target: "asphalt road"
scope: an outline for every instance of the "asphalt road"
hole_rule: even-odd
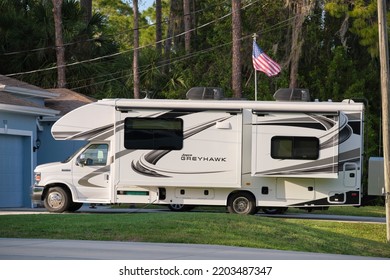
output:
[[[234,247],[230,246],[208,245],[184,244],[176,244],[133,242],[99,241],[77,240],[24,239],[6,238],[0,238],[0,260],[379,260],[379,258],[373,258],[357,256],[300,252]]]
[[[347,222],[379,223],[386,223],[386,217],[373,217],[355,216],[333,215],[320,214],[306,213],[288,213],[278,215],[269,215],[261,213],[255,215],[277,218],[305,219],[326,220],[332,221]],[[83,206],[77,213],[136,213],[157,212],[161,213],[168,212],[166,213],[172,212],[166,208],[159,209],[125,208],[112,208],[109,206],[98,206],[95,208],[90,208],[87,206]],[[1,209],[0,207],[0,215],[6,215],[29,214],[47,214],[48,212],[45,208],[5,208]],[[193,212],[197,211],[195,207]]]

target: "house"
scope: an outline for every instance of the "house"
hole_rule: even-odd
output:
[[[81,146],[84,142],[66,141],[56,141],[52,138],[50,130],[52,125],[59,117],[76,108],[94,101],[90,98],[67,89],[55,89],[45,90],[21,81],[0,75],[0,191],[0,207],[29,207],[33,206],[31,199],[31,187],[33,183],[33,171],[36,165],[65,159]]]

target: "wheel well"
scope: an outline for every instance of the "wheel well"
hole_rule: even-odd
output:
[[[44,189],[42,193],[41,200],[43,201],[45,199],[46,195],[50,188],[56,187],[60,187],[70,194],[70,196],[73,202],[73,196],[71,191],[67,185],[62,183],[54,183],[52,184],[48,184]]]
[[[250,191],[244,190],[238,190],[231,192],[228,197],[226,203],[228,206],[229,202],[234,194],[240,193],[244,194],[244,193],[249,195],[253,200],[255,203],[256,206],[256,198],[254,194]]]

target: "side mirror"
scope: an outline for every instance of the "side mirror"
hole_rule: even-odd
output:
[[[76,162],[76,165],[78,165],[82,167],[84,167],[87,163],[87,159],[86,159],[84,154],[82,154],[77,158]]]

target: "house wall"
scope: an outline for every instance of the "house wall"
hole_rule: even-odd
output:
[[[46,163],[61,161],[65,160],[80,148],[86,144],[86,141],[77,141],[73,140],[69,141],[56,140],[52,137],[51,132],[51,128],[54,122],[44,121],[46,122],[41,122],[41,126],[43,130],[38,132],[38,136],[41,142],[41,145],[38,151],[38,155],[37,162],[38,165]]]
[[[37,116],[18,113],[0,111],[0,179],[0,208],[6,208],[31,207],[31,187],[34,183],[33,172],[35,167],[40,164],[64,160],[86,143],[85,141],[56,141],[51,135],[51,127],[54,122],[37,122]],[[40,147],[34,151],[33,147],[36,146],[36,139],[40,140]]]

